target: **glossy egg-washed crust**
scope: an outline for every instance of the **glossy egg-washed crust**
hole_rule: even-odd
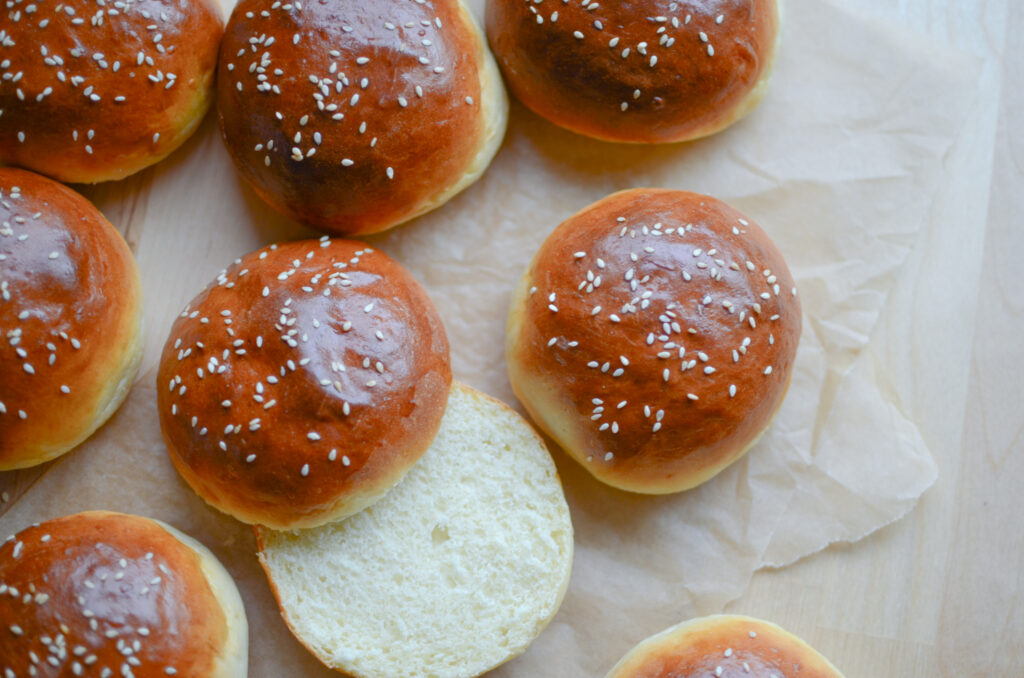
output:
[[[504,129],[504,96],[497,71],[484,45],[484,38],[459,0],[386,0],[379,2],[344,0],[281,3],[268,0],[241,0],[228,22],[219,65],[218,108],[224,139],[238,170],[263,199],[280,212],[331,234],[352,235],[382,231],[437,205],[435,200],[475,168],[482,147],[487,145],[487,165]],[[488,130],[487,116],[494,116],[500,107],[500,130]]]
[[[162,356],[157,383],[161,426],[174,464],[193,489],[211,505],[243,521],[280,529],[310,527],[349,515],[374,502],[396,483],[428,448],[438,429],[447,401],[451,377],[448,342],[439,315],[423,288],[395,261],[363,243],[325,239],[273,245],[239,259],[191,303],[174,324]]]
[[[843,678],[842,674],[823,656],[798,637],[771,623],[740,615],[717,615],[687,621],[643,641],[630,651],[609,673],[607,678],[817,678]]]
[[[518,288],[509,316],[507,359],[512,388],[537,423],[596,478],[621,489],[651,494],[681,491],[704,482],[741,456],[771,422],[788,387],[801,328],[801,310],[793,280],[781,255],[765,233],[743,214],[715,198],[687,192],[658,189],[637,189],[613,194],[567,219],[545,240]]]
[[[240,625],[243,637],[237,638],[227,624],[237,620],[227,614],[207,575],[209,567],[198,553],[157,522],[140,517],[107,512],[88,512],[51,520],[23,530],[0,545],[0,675],[29,676],[122,676],[126,666],[136,678],[166,678],[171,675],[196,678],[240,678],[245,675],[245,659],[230,656],[245,648],[244,618]]]
[[[92,204],[69,188],[37,174],[11,168],[0,168],[0,470],[33,466],[65,453],[86,438],[112,414],[129,390],[141,356],[141,287],[137,265],[123,238]]]
[[[588,0],[487,0],[487,36],[511,91],[528,107],[554,123],[578,133],[610,141],[648,143],[684,141],[712,134],[733,123],[755,107],[764,94],[777,46],[780,18],[778,0],[627,0],[620,2],[592,2]]]
[[[65,0],[56,3],[16,0],[6,5],[0,35],[0,162],[32,169],[65,182],[94,182],[121,179],[158,161],[180,146],[198,125],[213,100],[213,85],[218,45],[223,26],[218,6],[211,0],[136,0],[130,3],[96,0]]]

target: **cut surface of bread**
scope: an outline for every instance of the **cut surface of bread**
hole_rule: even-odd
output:
[[[464,385],[454,384],[439,432],[432,446],[401,482],[376,504],[345,520],[308,530],[277,532],[257,527],[260,557],[288,625],[299,640],[327,666],[360,678],[454,678],[478,675],[522,653],[553,617],[564,596],[571,570],[573,533],[568,509],[556,469],[541,439],[519,415],[503,404]]]

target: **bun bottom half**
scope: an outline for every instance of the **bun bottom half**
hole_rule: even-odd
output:
[[[508,407],[468,387],[455,384],[436,441],[403,481],[376,504],[345,520],[310,530],[281,533],[257,527],[259,556],[289,627],[301,643],[328,667],[356,677],[391,678],[427,676],[454,678],[477,676],[522,653],[556,614],[567,588],[572,562],[573,532],[568,510],[555,467],[542,441],[523,419]]]

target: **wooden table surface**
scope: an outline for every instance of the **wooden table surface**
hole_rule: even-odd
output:
[[[980,127],[995,133],[990,194],[975,207],[987,213],[983,264],[974,327],[950,323],[950,331],[973,333],[973,348],[968,357],[968,395],[966,408],[943,428],[921,429],[940,467],[940,479],[909,516],[853,545],[837,545],[785,569],[756,572],[747,592],[726,610],[771,619],[806,638],[852,678],[888,676],[997,676],[1024,677],[1024,397],[1021,393],[1024,382],[1024,271],[1014,246],[1024,248],[1024,51],[1024,0],[857,0],[856,6],[976,56],[982,65]]]
[[[1017,0],[864,0],[862,6],[981,58],[987,111],[995,132],[990,196],[975,209],[988,211],[983,261],[974,327],[950,323],[950,332],[973,332],[973,348],[969,356],[968,399],[958,428],[963,434],[942,440],[922,430],[940,468],[940,479],[908,517],[855,544],[835,546],[783,570],[757,572],[748,591],[727,609],[768,618],[804,636],[850,676],[1024,677],[1024,371],[1024,272],[1016,246],[1024,249],[1024,2]]]

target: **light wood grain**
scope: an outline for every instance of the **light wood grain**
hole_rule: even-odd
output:
[[[1020,84],[1024,79],[1024,3],[945,2],[924,0],[882,8],[912,25],[989,60],[987,72],[1001,81],[1001,97],[989,204],[976,206],[990,213],[974,327],[953,322],[948,331],[973,333],[973,352],[961,358],[969,365],[968,399],[960,438],[935,445],[942,476],[909,517],[856,544],[837,546],[784,570],[757,572],[748,591],[728,609],[769,617],[801,634],[827,654],[850,678],[880,676],[979,677],[1024,675],[1024,403],[1024,271],[1018,254],[1024,246],[1024,135],[1021,131],[1024,105]]]

